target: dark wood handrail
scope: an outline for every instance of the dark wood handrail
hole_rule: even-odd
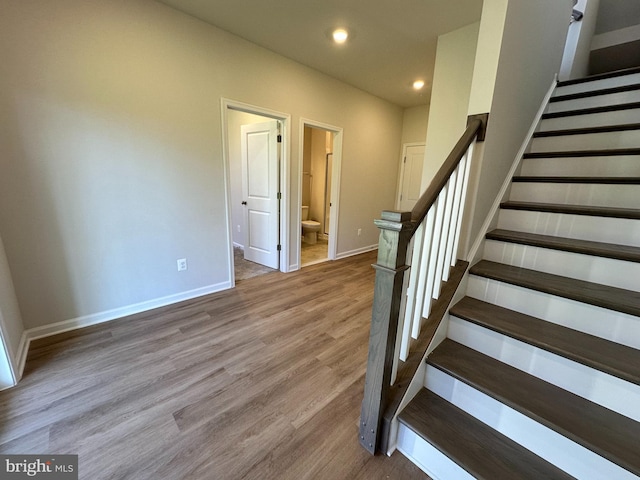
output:
[[[389,430],[392,413],[388,409],[392,404],[396,409],[401,400],[391,398],[402,394],[407,388],[392,388],[391,378],[394,361],[399,316],[402,302],[404,273],[409,267],[405,264],[409,244],[413,235],[430,210],[473,142],[484,140],[488,118],[488,113],[468,117],[467,128],[435,176],[430,185],[420,198],[411,212],[383,211],[381,219],[374,221],[380,230],[377,262],[374,266],[376,273],[365,386],[360,421],[359,435],[361,445],[371,453],[386,451],[389,439]],[[420,363],[420,359],[411,362],[411,369],[415,370]],[[401,380],[404,384],[411,374],[405,371]],[[386,412],[387,420],[382,422]],[[429,341],[423,342],[428,347]]]
[[[454,171],[457,167],[470,146],[477,138],[482,141],[484,132],[485,122],[480,116],[473,116],[469,118],[468,124],[466,129],[436,174],[428,187],[418,200],[411,212],[411,221],[415,224],[416,228],[424,219]]]

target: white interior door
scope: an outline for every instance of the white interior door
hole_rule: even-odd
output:
[[[276,269],[279,267],[279,202],[278,198],[279,186],[279,166],[277,137],[278,133],[278,120],[273,120],[266,122],[241,126],[242,153],[243,197],[245,231],[246,235],[244,253],[245,259]]]
[[[425,144],[414,144],[412,145],[405,145],[403,149],[403,162],[401,170],[401,174],[400,191],[398,197],[398,209],[402,211],[410,211],[418,200],[421,194],[420,190],[422,177],[422,170],[424,162]]]

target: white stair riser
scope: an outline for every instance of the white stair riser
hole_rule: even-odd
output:
[[[531,144],[531,152],[549,152],[564,151],[599,150],[629,148],[635,148],[640,146],[640,130],[631,130],[627,131],[620,131],[591,134],[569,135],[534,138]]]
[[[486,240],[483,258],[496,262],[576,279],[631,290],[637,289],[640,277],[640,263],[618,260],[539,247],[491,240]]]
[[[640,422],[640,387],[631,383],[539,348],[452,316],[450,320],[448,337],[457,342],[545,381],[635,420]]]
[[[640,323],[638,317],[560,297],[482,277],[470,275],[467,290],[468,296],[509,309],[611,341],[634,348],[640,349]]]
[[[398,450],[408,458],[434,480],[474,480],[475,478],[442,453],[404,424],[400,424],[398,434],[398,441],[397,446]]]
[[[587,216],[589,215],[573,215],[554,213],[505,209],[501,209],[498,218],[498,228],[533,233],[588,240],[625,245],[640,246],[640,221],[628,219]]]
[[[572,110],[576,110],[586,108],[633,103],[640,101],[640,90],[631,90],[633,91],[623,92],[605,95],[599,95],[571,100],[567,100],[552,102],[548,105],[547,113],[563,112]]]
[[[515,182],[511,184],[510,200],[522,202],[551,203],[569,205],[580,205],[628,208],[638,208],[640,204],[640,185],[626,184],[588,184],[521,182]]]
[[[541,121],[539,131],[551,131],[568,129],[583,128],[602,126],[619,125],[637,123],[640,118],[640,109],[627,109],[608,112],[580,115],[567,116],[556,118],[545,119]]]
[[[433,367],[428,366],[425,385],[429,389],[516,442],[578,479],[607,480],[614,478],[618,480],[637,480],[636,476],[563,436],[462,382],[457,380]]]
[[[558,87],[554,93],[554,96],[571,94],[617,87],[640,83],[640,73],[635,73],[637,74],[626,75],[576,84]]]
[[[640,155],[634,156],[630,155],[626,156],[573,157],[565,158],[531,158],[523,160],[520,175],[527,176],[574,176],[578,173],[583,176],[624,176],[622,177],[635,176],[640,177]]]

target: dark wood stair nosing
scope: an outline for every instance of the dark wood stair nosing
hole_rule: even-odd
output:
[[[574,478],[512,440],[431,391],[423,388],[399,415],[398,420],[409,428],[416,434],[475,478],[490,480],[501,478],[514,478],[535,480],[542,478],[553,480],[568,480]]]
[[[454,316],[514,339],[547,351],[633,384],[640,385],[640,350],[576,330],[480,300],[470,297],[463,297],[449,312]]]
[[[629,471],[640,476],[640,451],[635,447],[635,443],[640,436],[640,423],[532,375],[449,339],[445,339],[427,360],[429,365],[489,396],[537,422]]]
[[[569,86],[597,81],[640,73],[640,67],[631,67],[631,68],[616,70],[611,72],[607,72],[569,80],[559,81],[557,85],[559,87]]]
[[[622,148],[618,149],[601,149],[579,150],[560,151],[538,152],[528,152],[523,155],[523,159],[559,158],[569,158],[592,157],[626,156],[640,156],[640,148]]]
[[[501,209],[541,212],[563,214],[624,219],[636,220],[640,219],[640,209],[635,209],[612,207],[590,206],[567,204],[555,204],[532,202],[505,201],[500,204]]]
[[[640,317],[640,292],[614,287],[562,276],[485,260],[481,260],[470,269],[471,274],[540,292],[630,315]]]
[[[525,232],[512,231],[503,229],[494,229],[486,234],[485,238],[489,240],[525,245],[568,252],[573,253],[631,262],[640,263],[640,247],[638,247],[586,240]]]
[[[632,84],[587,91],[561,95],[553,96],[550,99],[550,103],[555,103],[574,100],[620,93],[624,93],[633,91],[640,90],[640,83]]]
[[[560,183],[583,184],[595,184],[610,185],[614,184],[619,185],[631,185],[640,184],[640,177],[630,177],[626,176],[610,177],[592,177],[570,176],[520,176],[522,175],[512,177],[512,181],[518,183]]]
[[[619,111],[636,109],[640,109],[640,102],[628,102],[630,103],[614,104],[610,105],[575,109],[557,112],[547,112],[542,115],[541,120],[546,120],[566,117],[606,113],[610,113],[615,111]]]
[[[586,135],[607,133],[640,130],[640,123],[627,123],[625,124],[610,125],[565,129],[551,130],[539,131],[534,133],[533,138],[543,138],[563,136]]]

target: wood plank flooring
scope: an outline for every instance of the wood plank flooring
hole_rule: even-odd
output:
[[[235,289],[118,320],[32,342],[23,380],[14,388],[0,393],[0,453],[78,453],[80,479],[261,479],[428,479],[426,475],[397,452],[391,458],[370,456],[357,442],[358,420],[363,391],[374,276],[375,251],[339,261],[315,265],[290,274],[271,273],[240,282]]]

